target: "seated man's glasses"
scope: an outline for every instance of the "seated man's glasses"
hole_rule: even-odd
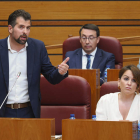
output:
[[[93,42],[94,39],[98,37],[90,36],[87,38],[86,36],[82,36],[82,38],[81,36],[82,42],[86,42],[88,38],[89,43],[90,42]]]

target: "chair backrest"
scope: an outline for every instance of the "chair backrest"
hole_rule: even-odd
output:
[[[82,77],[69,75],[69,76],[62,81],[58,84],[54,85],[50,84],[43,76],[41,76],[41,80],[40,87],[42,99],[41,100],[41,118],[55,118],[55,134],[62,134],[62,119],[66,119],[70,117],[70,114],[75,114],[75,117],[79,119],[89,119],[91,115],[91,91],[89,83],[83,78]]]
[[[110,81],[108,82],[103,83],[100,89],[100,97],[106,94],[117,92],[121,91],[118,89],[118,81]]]
[[[113,37],[104,36],[100,36],[100,40],[98,44],[97,43],[97,47],[107,52],[113,53],[115,56],[115,68],[117,69],[121,69],[123,65],[123,59],[122,46],[119,41],[119,40]],[[71,51],[73,51],[77,49],[82,47],[81,45],[79,36],[74,36],[76,37],[71,37],[65,40],[63,44],[63,60],[65,57],[66,52]]]

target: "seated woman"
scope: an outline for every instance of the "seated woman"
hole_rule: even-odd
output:
[[[120,92],[113,93],[107,94],[101,97],[97,104],[96,113],[96,120],[107,120],[111,121],[124,120],[129,120],[131,121],[140,120],[140,96],[139,92],[140,78],[140,71],[136,66],[132,65],[129,65],[122,68],[119,73],[118,83],[118,87],[120,90]]]

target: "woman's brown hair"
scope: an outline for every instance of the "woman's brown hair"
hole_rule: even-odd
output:
[[[120,70],[119,75],[120,80],[122,76],[127,70],[130,70],[132,73],[137,84],[137,93],[139,93],[140,79],[140,70],[134,65],[129,65],[124,67]]]

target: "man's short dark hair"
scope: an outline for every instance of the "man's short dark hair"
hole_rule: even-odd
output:
[[[100,31],[98,27],[99,26],[97,26],[93,24],[86,24],[84,25],[83,25],[79,31],[79,35],[81,36],[81,32],[83,28],[84,29],[95,30],[98,38],[99,35],[100,37]]]
[[[13,13],[9,15],[8,21],[8,25],[11,25],[13,28],[16,24],[16,20],[18,17],[22,17],[25,21],[30,20],[31,22],[31,15],[27,12],[21,9],[14,11]]]

